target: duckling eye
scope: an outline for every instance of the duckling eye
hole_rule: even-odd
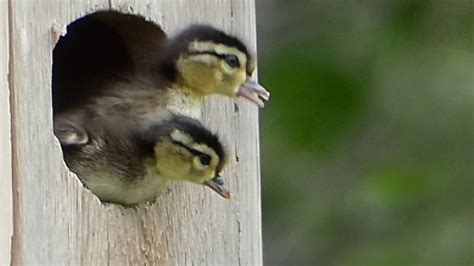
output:
[[[209,165],[211,160],[211,156],[204,154],[200,155],[199,154],[199,159],[202,165]]]
[[[240,65],[238,58],[234,55],[226,55],[224,59],[225,61],[230,67],[235,68],[239,67]]]

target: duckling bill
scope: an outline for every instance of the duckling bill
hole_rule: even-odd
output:
[[[227,161],[225,151],[217,136],[213,134],[198,121],[188,117],[171,114],[168,118],[152,125],[145,130],[138,130],[131,128],[119,127],[106,124],[100,133],[88,132],[89,138],[86,144],[80,145],[69,145],[63,147],[65,161],[71,171],[75,172],[84,185],[105,202],[111,202],[129,206],[134,205],[147,201],[153,201],[168,182],[173,181],[186,181],[207,186],[225,198],[230,198],[230,193],[220,175]]]

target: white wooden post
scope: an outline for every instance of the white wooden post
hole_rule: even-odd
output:
[[[226,201],[205,188],[190,184],[171,184],[155,205],[127,209],[116,205],[103,205],[89,192],[83,188],[75,176],[68,171],[62,160],[61,150],[52,132],[51,88],[52,42],[51,29],[54,23],[67,24],[80,17],[95,10],[111,8],[144,15],[160,24],[169,35],[194,22],[209,23],[241,37],[255,51],[255,19],[254,0],[42,0],[0,0],[0,130],[0,174],[0,199],[4,207],[0,208],[0,265],[11,263],[15,265],[203,265],[262,265],[258,123],[257,108],[249,103],[216,97],[205,102],[203,121],[219,134],[229,150],[230,162],[224,173],[234,196],[230,201]]]
[[[11,135],[11,126],[10,102],[8,86],[9,41],[8,12],[8,3],[5,1],[0,1],[0,90],[0,201],[2,206],[0,209],[0,265],[6,265],[10,263],[11,240],[13,233],[13,210],[12,187],[12,170]]]

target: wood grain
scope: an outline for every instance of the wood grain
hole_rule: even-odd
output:
[[[71,0],[29,1],[13,1],[12,16],[14,69],[13,74],[14,83],[12,107],[14,130],[13,150],[16,155],[13,163],[18,166],[17,173],[19,195],[18,200],[18,233],[13,241],[20,245],[18,263],[25,265],[109,265],[262,265],[261,244],[259,158],[258,153],[258,116],[256,107],[242,101],[217,97],[207,100],[203,109],[203,120],[210,128],[218,133],[228,148],[231,156],[230,164],[225,171],[225,175],[235,197],[228,202],[206,188],[186,183],[171,184],[155,204],[131,208],[102,204],[89,192],[82,187],[75,176],[68,171],[63,162],[60,148],[52,133],[51,88],[51,50],[54,45],[51,41],[51,28],[54,23],[66,24],[91,11],[110,7],[132,13],[140,13],[157,22],[170,34],[195,22],[208,23],[240,36],[255,50],[255,13],[253,0],[145,0],[75,1]]]
[[[0,209],[0,265],[6,265],[10,263],[11,258],[11,239],[13,235],[13,220],[12,177],[11,144],[11,116],[10,111],[8,81],[9,48],[8,7],[8,1],[0,1],[0,39],[2,40],[0,43],[0,201],[2,205]]]

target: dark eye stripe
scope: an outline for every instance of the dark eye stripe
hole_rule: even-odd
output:
[[[193,51],[189,52],[189,54],[194,55],[206,54],[215,56],[221,59],[224,59],[226,55],[224,54],[220,54],[213,51],[207,50],[205,51]]]
[[[211,55],[217,57],[222,60],[225,60],[228,65],[233,68],[240,67],[240,63],[238,57],[232,54],[220,54],[213,51],[206,50],[204,51],[193,51],[189,52],[189,54],[194,55],[199,55],[204,54]]]
[[[199,151],[190,147],[189,147],[182,143],[177,141],[173,141],[173,143],[178,145],[186,149],[192,154],[196,156],[205,155],[209,156],[207,154]]]

